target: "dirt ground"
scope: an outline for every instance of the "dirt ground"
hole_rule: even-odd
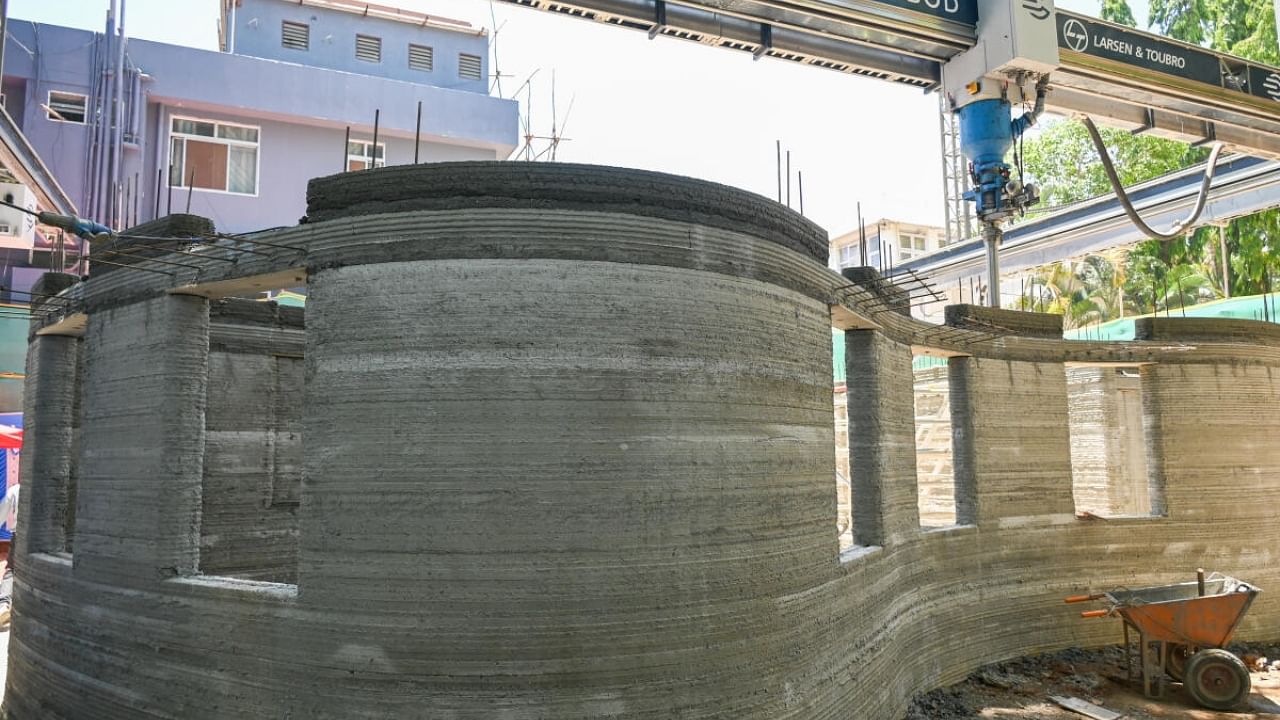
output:
[[[1070,649],[1056,653],[1008,661],[984,667],[959,684],[916,696],[905,720],[957,720],[975,718],[1030,720],[1087,720],[1086,716],[1059,707],[1049,699],[1050,695],[1075,697],[1123,714],[1124,720],[1161,720],[1168,719],[1211,720],[1280,719],[1280,670],[1252,673],[1252,692],[1247,704],[1234,712],[1211,711],[1198,706],[1179,683],[1170,683],[1167,695],[1158,701],[1143,697],[1140,681],[1133,683],[1127,681],[1123,648],[1115,646],[1095,650]],[[1280,661],[1280,646],[1262,645],[1233,645],[1230,649],[1238,655],[1255,654]]]

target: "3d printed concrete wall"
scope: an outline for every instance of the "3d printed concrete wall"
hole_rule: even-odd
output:
[[[1280,535],[1267,502],[1238,503],[1238,490],[1275,497],[1280,451],[1269,439],[1280,424],[1280,346],[1204,340],[1182,345],[1173,320],[1147,328],[1151,342],[1095,344],[930,327],[895,312],[870,289],[827,270],[823,232],[775,203],[730,188],[656,174],[568,165],[457,164],[390,168],[313,182],[309,223],[175,254],[199,271],[113,272],[67,289],[33,333],[19,578],[5,712],[11,718],[431,717],[436,718],[897,718],[912,693],[957,679],[982,663],[1028,652],[1115,639],[1111,623],[1083,622],[1060,599],[1083,590],[1186,579],[1195,566],[1217,567],[1270,588],[1280,576],[1267,551]],[[296,584],[204,573],[206,493],[229,486],[211,465],[216,403],[244,403],[242,428],[260,441],[278,431],[252,392],[219,395],[217,298],[307,283]],[[1065,362],[1140,366],[1155,517],[1080,522],[1073,513]],[[917,510],[912,347],[948,352],[958,526],[922,531]],[[829,326],[846,328],[854,548],[840,552],[836,532]],[[72,553],[59,532],[72,486],[76,391],[61,378],[83,365]],[[1280,619],[1280,604],[1262,594],[1242,632],[1257,635]]]

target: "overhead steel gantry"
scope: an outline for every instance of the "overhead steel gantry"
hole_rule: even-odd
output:
[[[665,36],[914,86],[927,90],[942,89],[943,65],[977,43],[978,0],[687,0],[678,4],[664,0],[504,0],[516,4]],[[1191,143],[1219,140],[1230,151],[1280,160],[1280,69],[1061,10],[1039,0],[1026,1],[1054,18],[1060,61],[1052,75],[1046,110],[1062,115],[1085,114],[1112,125]]]
[[[1004,159],[1013,142],[1045,111],[1094,119],[1113,126],[1199,145],[1209,144],[1228,151],[1280,160],[1280,69],[1054,8],[1051,0],[679,0],[505,0],[530,7],[700,43],[901,83],[943,93],[943,106],[958,119],[960,149],[968,160],[969,189],[965,193],[984,229],[990,286],[999,285],[999,250],[1005,222],[1039,201],[1038,189],[1014,176]],[[1202,204],[1166,233],[1147,227],[1131,209],[1129,217],[1151,237],[1168,240],[1195,223]],[[1013,119],[1009,114],[1018,103],[1033,108]],[[1121,204],[1132,207],[1113,176]],[[1208,171],[1200,194],[1205,197],[1213,170]]]

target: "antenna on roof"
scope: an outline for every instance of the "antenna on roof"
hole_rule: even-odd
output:
[[[563,137],[563,127],[567,122],[568,115],[572,108],[572,100],[563,122],[560,121],[556,108],[556,97],[555,72],[553,69],[552,78],[552,95],[551,102],[552,124],[550,136],[540,136],[530,135],[531,139],[544,140],[548,141],[547,145],[531,159],[535,161],[545,158],[551,161],[555,161],[559,143],[568,139]]]
[[[500,69],[498,41],[500,32],[505,25],[505,20],[500,26],[497,22],[496,17],[496,13],[493,0],[490,0],[490,6],[491,22],[493,29],[491,44],[493,61],[493,81],[490,87],[490,93],[497,91],[497,95],[501,98],[503,94],[501,81],[504,76]]]

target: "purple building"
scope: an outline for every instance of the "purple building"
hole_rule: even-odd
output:
[[[185,211],[189,193],[192,213],[211,217],[221,231],[239,232],[296,222],[303,213],[306,181],[312,177],[365,166],[448,160],[505,158],[517,144],[517,103],[488,95],[487,32],[461,22],[347,0],[222,0],[223,15],[218,24],[222,53],[135,39],[119,42],[110,17],[106,34],[12,20],[2,82],[6,108],[83,215],[118,229],[173,210]],[[414,146],[419,101],[422,107],[421,142]],[[373,147],[375,114],[378,110],[378,148]],[[350,126],[351,140],[344,152],[344,135]]]
[[[33,208],[80,215],[119,229],[169,213],[189,211],[213,219],[220,231],[233,233],[296,223],[304,211],[306,182],[312,177],[375,165],[507,157],[517,144],[517,103],[488,95],[487,32],[461,22],[349,0],[221,0],[221,17],[204,19],[218,28],[222,53],[123,37],[113,10],[102,33],[10,19],[4,60],[0,128],[0,197]],[[0,412],[21,412],[27,326],[25,313],[32,284],[48,269],[85,273],[84,244],[33,222],[18,210],[0,209]],[[414,146],[421,102],[420,142]],[[375,111],[378,115],[377,144],[374,148]]]

